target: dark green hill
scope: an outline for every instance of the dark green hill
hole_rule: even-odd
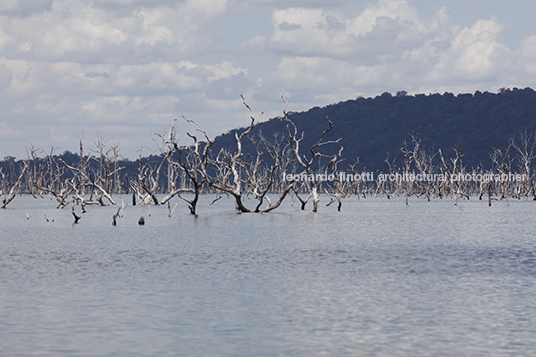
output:
[[[358,170],[385,171],[389,168],[384,161],[388,156],[391,160],[397,156],[397,166],[402,165],[401,148],[404,140],[411,141],[411,135],[418,137],[424,150],[435,153],[441,148],[447,159],[454,153],[453,148],[460,144],[464,155],[464,164],[469,168],[481,165],[490,169],[491,163],[489,155],[493,148],[505,148],[511,136],[526,130],[530,133],[536,133],[536,92],[530,88],[520,89],[502,89],[497,94],[486,92],[482,93],[453,95],[452,93],[408,96],[401,92],[394,96],[388,93],[372,98],[360,98],[322,107],[315,107],[305,112],[289,113],[289,117],[304,134],[300,152],[305,155],[327,127],[326,116],[333,122],[334,129],[326,136],[326,141],[341,138],[340,144],[344,147],[343,154],[346,163],[351,164],[359,157]],[[286,135],[284,122],[278,117],[258,124],[243,143],[243,150],[246,155],[256,153],[250,139],[256,139],[260,131],[268,140],[273,139],[274,133]],[[23,164],[12,157],[6,157],[0,164],[0,179],[6,182],[16,180]],[[217,137],[212,148],[213,156],[223,147],[236,150],[235,133],[246,129],[233,130]],[[123,178],[125,174],[137,178],[140,161],[120,160],[118,165],[125,168],[118,174]],[[79,155],[67,152],[57,156],[70,164],[79,162]],[[160,155],[143,158],[144,163],[148,161],[155,167],[164,157]],[[339,145],[322,148],[332,150],[322,152],[329,154],[338,151]],[[341,163],[338,170],[346,170],[346,165]],[[163,174],[161,180],[166,181]]]
[[[525,130],[534,133],[536,129],[536,92],[530,88],[522,89],[502,89],[497,94],[486,92],[482,93],[453,95],[452,93],[410,96],[400,91],[396,96],[386,93],[374,98],[360,98],[322,107],[315,107],[305,112],[292,113],[288,116],[305,135],[302,144],[303,154],[316,141],[327,126],[326,117],[333,121],[334,127],[327,139],[342,138],[341,143],[344,147],[343,156],[350,164],[359,156],[360,160],[359,168],[370,170],[384,170],[387,166],[383,161],[388,157],[400,157],[396,161],[400,164],[401,148],[404,140],[411,141],[411,134],[422,140],[422,146],[425,150],[436,152],[440,148],[446,156],[450,156],[455,146],[460,142],[467,167],[475,167],[480,164],[488,168],[491,164],[489,154],[492,148],[506,147],[511,136]],[[258,124],[252,132],[253,136],[260,131],[268,138],[272,137],[274,132],[284,132],[284,124],[278,117],[265,122]],[[216,138],[213,150],[216,151],[222,147],[236,148],[234,133],[245,129],[236,129]],[[251,144],[245,143],[244,148],[245,152],[253,152]]]

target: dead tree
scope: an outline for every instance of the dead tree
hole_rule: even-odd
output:
[[[144,165],[145,169],[141,173],[139,177],[139,183],[146,194],[143,201],[144,204],[149,204],[150,200],[149,199],[150,197],[155,205],[159,205],[159,201],[156,195],[159,185],[161,171],[164,164],[168,159],[172,152],[167,152],[164,156],[159,165],[153,170],[150,165]]]
[[[426,152],[422,149],[420,149],[420,140],[412,136],[412,139],[414,143],[415,149],[412,156],[412,159],[420,175],[421,180],[416,181],[421,193],[426,195],[427,200],[430,201],[431,196],[433,193],[434,186],[431,179],[432,175],[434,169],[433,160],[436,154],[430,154]]]
[[[261,158],[263,154],[259,142],[255,143],[256,155],[251,157],[251,160],[247,161],[247,160],[242,161],[241,167],[243,172],[245,188],[248,194],[252,194],[258,202],[254,212],[259,212],[265,197],[269,200],[270,199],[266,195],[273,184],[274,180],[274,173],[277,167],[277,161],[269,170],[265,169],[263,161]]]
[[[143,190],[140,184],[145,168],[149,163],[148,159],[144,164],[142,160],[141,149],[138,161],[139,162],[138,175],[138,180],[136,181],[131,180],[129,176],[125,174],[125,179],[129,188],[132,190],[132,205],[136,205],[139,199],[141,203],[144,203],[147,197],[147,203],[150,203],[150,197],[146,194],[144,195],[142,190]]]
[[[120,151],[118,143],[113,143],[110,147],[107,143],[107,141],[99,137],[94,143],[96,148],[93,152],[97,155],[91,157],[94,161],[98,163],[98,167],[94,172],[96,182],[107,192],[116,192],[120,187],[118,176],[119,172],[125,167],[120,167],[118,163],[120,156]]]
[[[161,204],[169,203],[169,200],[176,195],[187,203],[191,214],[195,215],[198,201],[203,187],[207,181],[207,167],[209,159],[209,150],[214,141],[210,139],[205,131],[201,129],[195,121],[184,118],[188,123],[192,123],[196,125],[197,131],[204,135],[206,142],[199,142],[197,136],[190,133],[186,133],[193,141],[193,146],[187,147],[183,147],[179,146],[176,138],[175,128],[173,123],[167,137],[160,136],[169,150],[178,153],[178,157],[177,161],[172,160],[172,154],[168,158],[170,166],[175,166],[180,168],[192,185],[194,189],[176,188],[176,180],[169,181],[170,190],[168,194],[162,199]],[[194,197],[190,199],[183,196],[182,193],[193,193]]]
[[[249,190],[259,202],[253,211],[266,213],[274,210],[278,208],[292,190],[295,180],[294,176],[287,178],[287,173],[292,171],[293,159],[289,144],[285,142],[286,138],[276,133],[271,142],[260,133],[256,142],[256,157],[249,162],[249,164],[244,166],[244,170],[246,175],[246,184]],[[264,165],[261,159],[264,150],[266,150],[272,162],[270,166]],[[273,203],[268,194],[270,191],[278,195],[277,199]],[[266,199],[267,203],[266,208],[261,208]]]
[[[441,165],[439,169],[440,170],[440,174],[443,178],[442,184],[438,186],[438,194],[440,198],[446,197],[451,194],[452,194],[451,186],[449,183],[449,179],[450,181],[451,174],[449,166],[446,162],[441,149],[439,149],[438,152],[441,161]]]
[[[536,195],[533,183],[532,161],[536,158],[536,138],[526,130],[522,132],[519,132],[516,136],[512,136],[509,141],[510,145],[517,153],[516,159],[518,163],[519,172],[522,176],[522,184],[518,184],[516,194],[519,198],[523,196],[528,197],[531,193],[536,200]]]
[[[21,184],[28,168],[28,163],[25,161],[23,161],[23,167],[17,179],[14,183],[9,185],[11,187],[6,187],[6,193],[0,188],[0,196],[2,203],[1,209],[6,209],[7,206],[16,196],[17,191]],[[0,174],[4,175],[0,168]]]
[[[298,131],[296,126],[288,117],[285,110],[283,119],[286,123],[286,128],[291,149],[298,163],[301,167],[302,171],[299,175],[307,175],[307,182],[310,187],[310,193],[305,201],[299,197],[298,191],[294,189],[295,193],[302,203],[302,209],[304,209],[306,204],[311,196],[313,199],[313,212],[317,212],[319,200],[318,190],[322,183],[327,180],[332,175],[337,174],[331,170],[339,160],[343,149],[343,147],[340,148],[337,154],[329,155],[324,154],[318,151],[322,147],[331,144],[339,143],[341,139],[325,141],[325,137],[333,128],[333,123],[326,117],[329,127],[323,131],[319,140],[309,148],[309,157],[300,154],[300,143],[303,138],[303,131],[299,139],[298,137]],[[313,163],[317,163],[320,168],[320,174],[313,173]],[[320,161],[322,157],[329,159],[328,163],[323,165]],[[289,102],[284,95],[283,94],[283,102]]]
[[[227,149],[221,149],[215,159],[210,160],[210,164],[216,169],[217,174],[210,178],[207,167],[202,167],[204,177],[206,178],[209,186],[219,191],[224,192],[233,196],[235,200],[237,210],[244,213],[251,212],[243,203],[243,190],[242,186],[243,180],[240,173],[242,166],[242,141],[245,136],[249,134],[256,124],[257,116],[246,102],[245,96],[241,96],[243,103],[250,112],[250,125],[241,134],[235,133],[237,148],[236,152],[232,152]]]
[[[341,184],[339,179],[336,175],[334,180],[336,184],[332,189],[332,190],[336,192],[331,192],[327,190],[324,188],[325,193],[329,196],[331,197],[331,201],[325,206],[329,206],[335,202],[335,201],[339,203],[338,204],[337,209],[340,213],[342,205],[342,200],[346,195],[346,194],[341,187]],[[337,172],[337,161],[334,165],[334,170],[332,171]]]
[[[490,154],[494,169],[498,172],[498,176],[499,180],[494,180],[495,184],[499,184],[499,188],[501,196],[500,199],[506,199],[508,194],[508,180],[504,179],[507,178],[511,172],[512,160],[510,156],[510,145],[506,149],[499,149],[493,148],[493,150]]]
[[[59,160],[65,167],[71,171],[77,182],[75,183],[71,180],[69,184],[77,194],[77,198],[89,204],[96,203],[91,200],[91,197],[88,201],[83,198],[85,194],[85,188],[89,186],[91,194],[95,193],[97,197],[96,200],[100,205],[104,206],[103,197],[107,199],[112,205],[116,204],[111,195],[102,184],[102,180],[92,172],[89,162],[91,157],[84,158],[83,139],[80,137],[80,163],[79,168],[68,164],[62,159]]]
[[[158,158],[159,162],[158,166],[154,167],[151,165],[155,162],[151,160],[151,156],[145,160],[143,159],[140,150],[138,176],[137,181],[133,181],[127,174],[125,178],[128,185],[133,192],[133,202],[134,206],[137,198],[140,204],[150,205],[152,200],[155,206],[160,204],[157,194],[159,190],[160,175],[164,165],[173,153],[172,149],[163,153],[163,158]]]
[[[82,186],[89,186],[93,189],[97,189],[97,201],[100,205],[104,206],[105,204],[102,199],[104,196],[112,205],[116,204],[111,195],[97,182],[92,174],[86,175],[82,169],[78,168],[72,166],[67,164],[64,160],[61,160],[64,165],[70,170],[74,173],[77,173],[83,182]]]
[[[412,164],[415,160],[420,146],[420,142],[413,137],[412,138],[413,148],[409,148],[405,139],[403,142],[403,146],[401,150],[403,157],[404,162],[403,173],[401,180],[401,185],[404,189],[404,192],[406,200],[406,205],[410,204],[409,203],[409,197],[414,194],[414,182],[410,179],[411,173]]]
[[[74,218],[74,224],[77,224],[79,221],[81,217],[82,216],[77,215],[75,212],[74,206],[73,204],[71,212]]]
[[[463,166],[462,159],[465,155],[463,155],[461,150],[461,146],[459,143],[454,149],[455,153],[455,157],[451,158],[452,166],[452,173],[450,182],[453,187],[453,191],[455,194],[455,205],[457,205],[458,199],[469,196],[463,191],[463,187],[465,171]]]
[[[348,164],[350,174],[346,175],[346,177],[335,176],[335,180],[337,189],[343,196],[343,198],[351,194],[355,194],[360,195],[364,190],[360,185],[367,181],[361,180],[362,174],[360,174],[356,167],[359,163],[359,157],[354,160],[353,164]]]
[[[70,203],[69,197],[72,193],[72,189],[65,181],[66,168],[58,162],[53,156],[54,148],[49,152],[36,149],[32,146],[30,149],[30,153],[32,165],[31,165],[28,185],[29,193],[36,197],[36,195],[42,197],[43,193],[47,194],[58,202],[57,208],[62,208],[66,206]],[[41,157],[42,152],[46,154],[46,157]]]
[[[377,195],[383,191],[386,195],[389,200],[392,195],[398,194],[399,187],[396,180],[392,179],[396,177],[396,157],[390,162],[388,157],[383,161],[388,165],[389,171],[388,175],[379,176],[377,185],[376,194]]]
[[[37,195],[41,195],[40,191],[35,192],[34,189],[37,188],[47,186],[46,177],[47,166],[46,163],[46,159],[41,157],[42,150],[38,149],[31,145],[29,154],[31,162],[30,170],[30,174],[28,175],[29,181],[28,185],[29,193],[35,197]]]

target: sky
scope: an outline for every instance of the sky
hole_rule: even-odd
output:
[[[99,140],[109,147],[118,146],[124,159],[159,153],[159,134],[167,133],[175,117],[180,145],[191,144],[186,132],[195,132],[195,127],[183,120],[182,116],[195,121],[212,137],[249,124],[250,113],[241,101],[242,94],[260,122],[281,115],[284,105],[281,100],[282,91],[289,98],[288,111],[302,111],[360,97],[374,97],[385,92],[432,93],[473,93],[478,90],[496,93],[501,87],[536,88],[536,2],[531,0],[284,0],[1,0],[0,6],[0,158],[11,156],[24,160],[32,148],[45,153],[77,152],[81,137],[88,153]]]

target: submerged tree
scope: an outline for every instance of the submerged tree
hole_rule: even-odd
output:
[[[65,167],[70,170],[74,178],[68,181],[74,192],[77,200],[79,200],[86,204],[90,204],[97,203],[103,206],[106,205],[103,200],[104,197],[114,206],[116,203],[105,185],[107,182],[108,176],[104,177],[104,176],[94,172],[91,167],[90,162],[93,158],[89,156],[84,157],[83,140],[84,139],[80,138],[80,163],[79,168],[69,164],[62,159],[59,159]],[[90,191],[91,196],[88,201],[84,196],[87,187]],[[96,202],[91,199],[94,194],[96,197]],[[108,160],[104,160],[104,164],[108,164]],[[109,172],[106,175],[115,173],[113,172]]]
[[[319,189],[323,182],[327,181],[331,174],[335,177],[337,164],[340,160],[343,147],[341,146],[336,154],[331,155],[322,153],[319,149],[327,145],[339,143],[341,139],[331,140],[325,140],[325,136],[333,129],[333,123],[326,117],[328,128],[323,131],[318,141],[311,146],[307,155],[300,152],[300,143],[303,139],[303,131],[298,138],[298,130],[296,126],[288,117],[286,110],[288,100],[283,94],[283,100],[285,103],[285,108],[283,120],[285,121],[290,147],[302,171],[297,176],[302,176],[307,178],[302,185],[310,189],[308,196],[303,200],[299,195],[299,190],[293,187],[297,198],[301,201],[302,211],[306,204],[311,197],[313,198],[313,212],[317,212],[319,200]],[[313,164],[318,165],[318,170],[315,174]],[[328,163],[322,162],[322,158],[328,159]]]
[[[178,153],[178,157],[175,161],[172,154],[167,156],[169,161],[170,167],[179,167],[193,186],[193,190],[182,187],[176,187],[176,180],[171,180],[168,194],[162,199],[161,204],[164,204],[176,195],[183,200],[188,203],[190,213],[196,215],[197,204],[203,187],[207,181],[206,168],[208,164],[209,156],[209,150],[214,141],[209,138],[206,132],[202,130],[196,122],[182,117],[189,123],[195,124],[197,131],[202,133],[207,141],[200,143],[197,136],[188,132],[187,134],[193,141],[193,146],[179,146],[176,137],[176,130],[173,122],[171,129],[166,137],[159,135],[170,152]],[[191,199],[184,197],[181,193],[193,193],[194,197]]]
[[[181,145],[177,138],[176,118],[167,134],[158,134],[160,154],[142,158],[141,151],[137,161],[121,161],[118,145],[99,138],[94,142],[95,146],[87,154],[81,137],[79,155],[73,154],[54,155],[54,148],[48,152],[31,147],[26,161],[15,162],[13,158],[0,163],[0,195],[3,209],[19,193],[28,193],[36,197],[48,196],[58,203],[58,208],[79,204],[112,205],[117,204],[113,195],[126,192],[133,195],[133,204],[168,205],[170,218],[173,212],[170,202],[175,196],[186,202],[191,214],[197,214],[199,198],[205,193],[223,194],[232,198],[239,212],[270,212],[280,207],[287,197],[300,200],[302,210],[312,200],[312,210],[317,213],[321,197],[330,197],[329,206],[337,203],[340,211],[343,198],[352,193],[364,198],[370,195],[391,197],[398,196],[404,197],[407,205],[410,197],[426,198],[453,198],[456,205],[460,199],[476,195],[481,199],[487,195],[489,204],[499,199],[536,197],[534,162],[536,155],[536,137],[527,130],[511,137],[506,148],[494,149],[490,155],[491,162],[469,168],[459,145],[445,157],[441,148],[434,152],[426,152],[419,138],[412,136],[410,141],[404,141],[397,157],[387,157],[388,174],[377,175],[377,181],[360,180],[347,177],[361,177],[363,163],[359,159],[345,167],[341,164],[343,149],[340,136],[329,116],[322,117],[323,123],[318,121],[318,116],[305,124],[310,131],[319,130],[312,138],[305,135],[297,116],[287,112],[289,99],[283,94],[283,116],[272,121],[274,132],[262,133],[257,125],[262,114],[257,115],[242,96],[243,104],[249,112],[249,126],[235,131],[233,141],[219,149],[217,139],[210,139],[195,121],[184,118],[187,124],[195,125],[195,131],[186,132],[189,138],[186,145]],[[339,168],[346,168],[352,175],[339,176]],[[517,173],[517,169],[522,181],[512,179]],[[313,129],[308,126],[315,122]]]
[[[21,184],[23,180],[25,174],[28,168],[28,163],[24,160],[23,167],[20,173],[14,183],[10,183],[6,178],[7,173],[3,173],[0,168],[0,174],[2,181],[2,188],[0,188],[0,196],[2,203],[1,209],[6,209],[7,205],[16,197],[17,191]]]
[[[536,192],[533,183],[533,178],[532,163],[536,156],[536,139],[535,135],[525,130],[510,138],[510,145],[517,153],[516,159],[519,167],[519,172],[523,177],[522,184],[518,185],[516,194],[519,198],[523,196],[527,197],[532,194],[536,201]]]
[[[237,148],[234,152],[226,148],[222,148],[215,158],[209,161],[217,174],[210,176],[206,164],[203,168],[203,174],[207,180],[210,187],[233,196],[236,204],[236,208],[241,212],[252,212],[243,204],[243,192],[241,172],[243,166],[242,155],[243,157],[242,146],[243,140],[253,129],[257,122],[257,116],[246,102],[245,96],[242,96],[243,103],[250,112],[250,125],[241,134],[235,133]]]

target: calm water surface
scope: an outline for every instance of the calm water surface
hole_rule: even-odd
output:
[[[370,198],[345,200],[342,213],[322,205],[318,214],[300,210],[289,201],[281,209],[269,214],[235,214],[231,200],[223,199],[211,206],[209,197],[200,201],[198,217],[189,216],[186,206],[181,202],[170,219],[167,207],[128,206],[115,227],[110,224],[117,207],[90,207],[75,226],[69,209],[56,210],[53,200],[18,196],[0,215],[0,356],[461,356],[527,356],[536,355],[536,202],[513,200],[488,207],[486,202],[471,200],[454,205],[452,200],[425,201],[414,198],[407,208],[403,199]],[[146,217],[146,226],[136,224],[140,216]]]

